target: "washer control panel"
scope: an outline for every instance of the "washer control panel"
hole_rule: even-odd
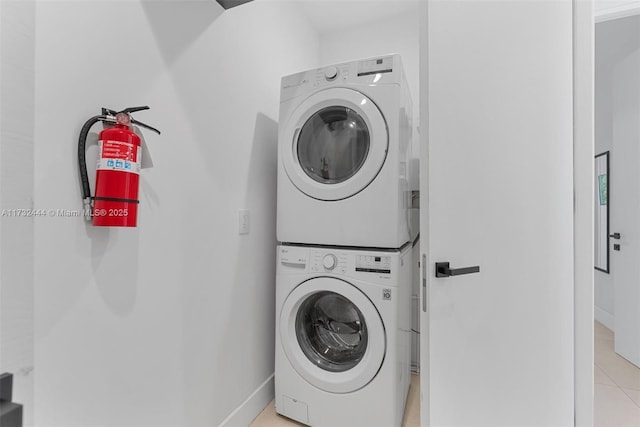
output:
[[[334,270],[337,265],[337,258],[335,255],[331,254],[327,254],[323,257],[322,261],[323,267],[327,270]]]
[[[308,262],[309,255],[309,251],[307,248],[303,248],[290,246],[281,246],[279,254],[280,262],[283,266],[298,268],[305,268]]]
[[[374,276],[387,279],[399,268],[397,254],[381,252],[352,250],[329,247],[310,247],[281,245],[279,249],[278,257],[279,261],[278,268],[292,272],[343,275],[353,277],[370,278]]]
[[[339,274],[346,274],[348,265],[348,254],[329,250],[322,250],[318,249],[312,251],[311,257],[310,268],[312,272],[329,272]]]
[[[388,274],[391,273],[391,256],[385,255],[357,255],[356,258],[355,271],[360,272],[367,272]]]

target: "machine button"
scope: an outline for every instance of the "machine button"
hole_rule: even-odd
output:
[[[331,66],[324,69],[324,75],[327,80],[332,80],[336,78],[338,74],[338,71],[336,67],[332,66]]]
[[[336,267],[337,263],[337,259],[335,255],[331,254],[328,254],[323,257],[323,261],[322,261],[324,268],[328,270],[332,270]]]

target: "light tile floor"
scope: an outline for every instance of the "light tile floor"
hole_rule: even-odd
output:
[[[410,387],[402,427],[419,427],[420,423],[419,393],[420,381],[420,377],[416,374],[412,374]],[[305,425],[293,421],[276,413],[273,400],[256,418],[248,427],[300,427]]]
[[[594,407],[594,427],[640,427],[640,369],[615,353],[613,345],[614,341],[613,332],[596,321],[595,326],[594,348],[595,354],[594,379],[594,392],[595,396]],[[403,427],[418,427],[420,422],[419,393],[420,382],[418,374],[413,374],[403,423]],[[299,427],[303,425],[276,414],[273,401],[259,415],[249,427]]]
[[[594,427],[640,427],[640,369],[615,353],[614,348],[614,333],[598,322],[595,322],[594,353],[594,392],[595,396],[594,405]]]

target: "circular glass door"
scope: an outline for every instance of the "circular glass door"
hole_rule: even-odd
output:
[[[386,337],[384,327],[378,311],[366,295],[354,285],[340,279],[328,277],[318,277],[303,282],[292,291],[284,302],[280,316],[280,326],[281,342],[289,361],[297,372],[311,384],[325,391],[337,393],[345,393],[354,391],[363,387],[373,379],[381,367],[386,349]]]
[[[310,361],[322,369],[332,372],[344,372],[356,366],[362,359],[366,351],[368,339],[366,323],[363,315],[354,303],[341,295],[327,291],[322,291],[310,295],[301,305],[296,316],[296,337],[303,352]]]
[[[301,167],[308,176],[318,182],[325,184],[334,184],[344,182],[353,176],[359,171],[366,160],[370,145],[370,139],[369,130],[363,118],[355,111],[345,106],[336,105],[323,108],[312,115],[303,125],[299,134],[297,146],[297,156]]]
[[[384,163],[388,149],[388,129],[382,113],[368,97],[357,91],[345,88],[331,88],[314,93],[296,108],[283,127],[283,132],[280,139],[280,155],[285,170],[290,180],[300,191],[313,198],[329,201],[340,200],[353,196],[368,186],[376,177]]]

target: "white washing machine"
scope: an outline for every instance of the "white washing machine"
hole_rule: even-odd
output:
[[[347,250],[343,248],[278,245],[276,303],[275,406],[278,413],[307,425],[321,427],[350,427],[401,426],[410,380],[410,338],[411,244],[401,250],[391,251],[373,251]]]
[[[412,200],[408,186],[409,172],[409,158],[412,134],[412,104],[399,55],[388,55],[330,66],[283,77],[281,87],[278,154],[277,237],[280,242],[378,248],[399,248],[409,241],[416,225],[412,225],[408,212]]]

